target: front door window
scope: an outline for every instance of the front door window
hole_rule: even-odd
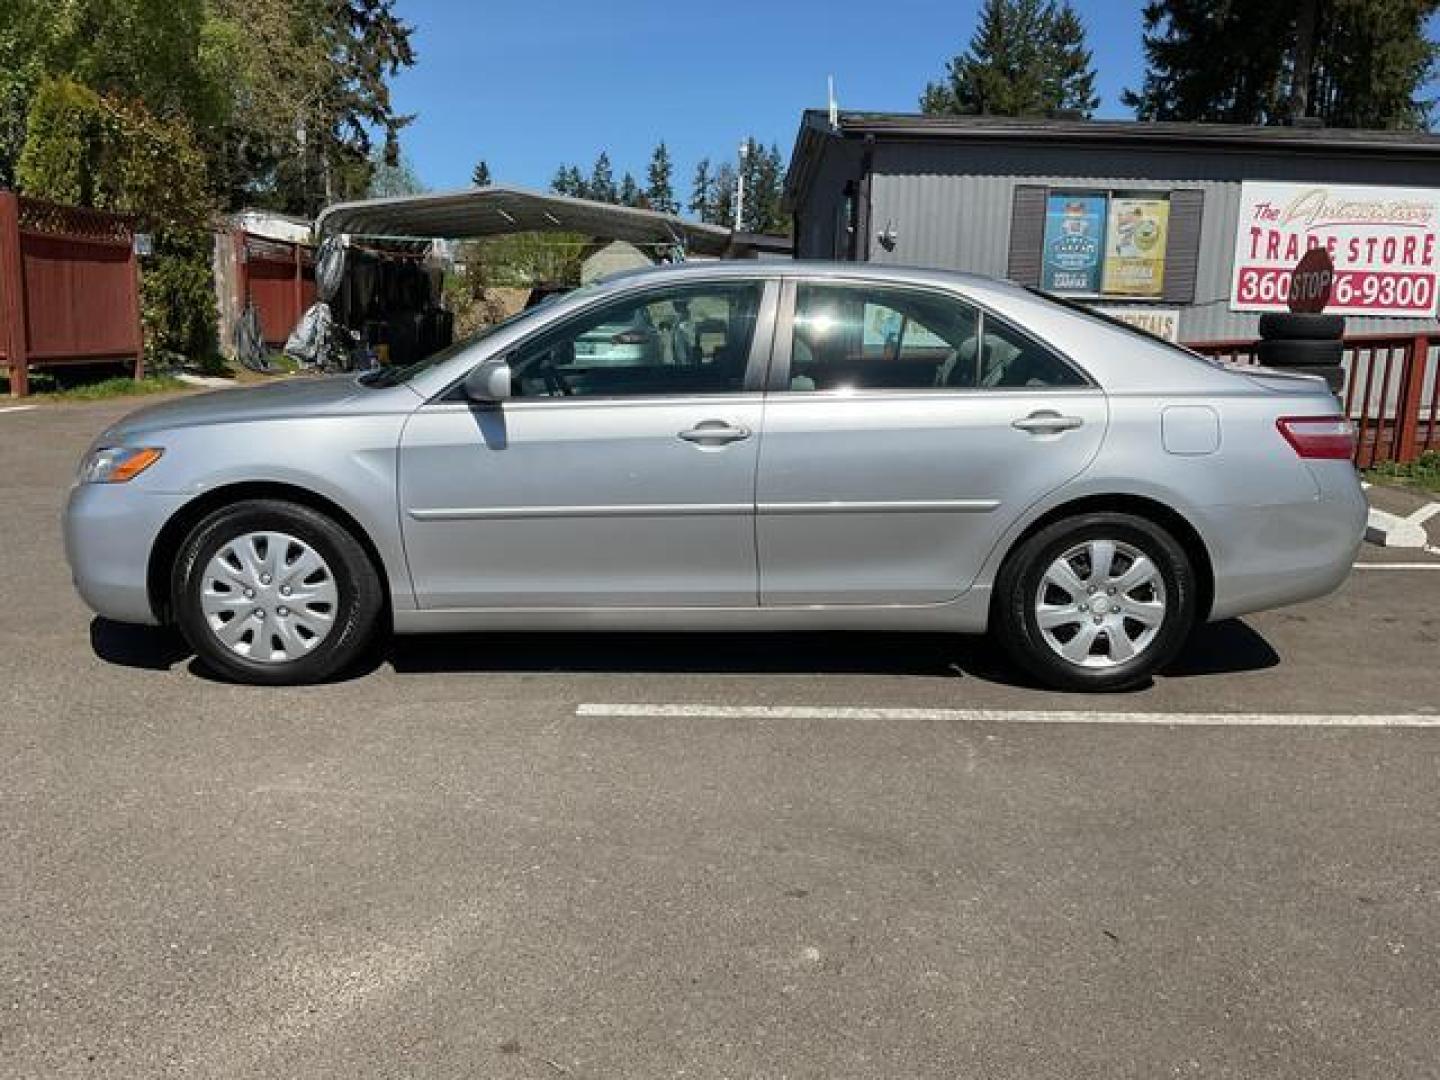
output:
[[[701,395],[737,393],[743,391],[762,289],[759,282],[734,282],[666,288],[619,300],[587,313],[520,347],[512,361],[516,397]]]

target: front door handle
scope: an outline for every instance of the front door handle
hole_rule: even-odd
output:
[[[1066,416],[1052,410],[1040,410],[1020,419],[1013,421],[1012,427],[1033,434],[1056,434],[1083,426],[1083,418],[1075,416]]]
[[[750,438],[751,432],[747,427],[733,425],[723,420],[707,420],[699,423],[693,427],[678,433],[679,438],[686,441],[703,445],[722,445]]]

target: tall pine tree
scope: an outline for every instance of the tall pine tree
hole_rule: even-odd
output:
[[[679,211],[673,188],[672,177],[673,168],[666,144],[662,140],[654,150],[647,172],[647,183],[645,197],[649,207],[659,212],[672,214]]]
[[[710,196],[702,220],[709,223],[730,227],[735,225],[735,201],[737,177],[735,168],[729,162],[724,162],[715,171],[709,185]]]
[[[477,187],[489,186],[492,182],[490,170],[487,162],[483,159],[478,161],[472,172],[472,184]]]
[[[633,175],[627,170],[618,188],[616,201],[622,205],[632,207],[641,206],[642,194],[638,184]]]
[[[978,26],[966,50],[949,61],[944,79],[928,84],[919,103],[926,114],[1026,116],[1068,111],[1088,117],[1099,106],[1091,51],[1086,47],[1084,25],[1067,0],[985,0]]]
[[[589,181],[585,186],[585,196],[593,200],[612,203],[617,202],[618,194],[613,175],[613,170],[608,153],[602,151],[593,165]]]
[[[1434,101],[1420,96],[1435,72],[1437,47],[1426,38],[1426,22],[1440,7],[1440,0],[1303,0],[1291,5],[1255,5],[1232,0],[1152,0],[1144,11],[1147,69],[1140,89],[1123,96],[1141,119],[1215,121],[1269,125],[1310,116],[1331,127],[1427,128]]]
[[[713,190],[714,182],[711,171],[711,164],[709,158],[703,158],[698,162],[692,183],[692,193],[688,205],[690,212],[702,221],[709,221],[714,194]]]
[[[785,217],[782,206],[784,173],[781,155],[777,146],[772,145],[768,150],[753,137],[746,139],[742,172],[745,193],[743,220],[738,224],[742,230],[759,233],[777,233],[785,230]]]

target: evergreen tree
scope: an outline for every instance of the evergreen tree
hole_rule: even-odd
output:
[[[966,50],[949,61],[944,79],[927,85],[920,101],[923,112],[934,115],[1044,115],[1060,111],[1073,111],[1089,117],[1100,103],[1094,91],[1095,74],[1090,50],[1086,47],[1084,25],[1067,0],[985,0],[979,24]]]
[[[556,194],[573,197],[585,197],[587,192],[586,185],[577,166],[562,164],[557,170],[551,182],[551,190]]]
[[[783,208],[783,164],[778,147],[773,146],[768,150],[752,137],[746,139],[742,170],[745,196],[742,221],[738,224],[740,229],[751,232],[770,233],[783,231],[785,226]]]
[[[778,146],[772,143],[768,151],[762,152],[762,163],[758,172],[757,189],[759,196],[755,203],[756,210],[752,223],[752,231],[778,234],[788,232],[788,224],[784,209],[784,186],[785,172],[784,161]]]
[[[613,175],[613,170],[608,153],[601,151],[592,168],[590,179],[585,186],[585,196],[593,200],[611,203],[617,202],[618,194]]]
[[[1137,117],[1144,120],[1184,120],[1241,123],[1263,123],[1278,118],[1284,99],[1284,63],[1292,13],[1281,5],[1242,5],[1234,2],[1214,3],[1209,0],[1173,0],[1149,3],[1144,10],[1144,50],[1148,66],[1140,92],[1126,90],[1122,100],[1136,110]]]
[[[665,143],[661,141],[654,150],[647,173],[646,201],[651,209],[664,213],[676,214],[679,208],[674,193],[672,182],[672,163]]]
[[[490,170],[487,162],[482,159],[476,165],[472,173],[472,184],[477,187],[483,187],[491,185],[492,182]]]
[[[708,223],[730,227],[735,225],[735,202],[737,175],[733,166],[727,162],[723,162],[715,171],[709,185],[709,196],[702,220]]]
[[[1207,0],[1152,0],[1144,11],[1147,70],[1139,91],[1127,91],[1123,99],[1141,119],[1214,121],[1269,124],[1311,116],[1335,127],[1426,128],[1434,102],[1420,96],[1434,74],[1437,52],[1426,36],[1426,22],[1440,7],[1440,0],[1305,0],[1293,5],[1255,5]]]
[[[1101,103],[1095,89],[1096,72],[1092,65],[1093,55],[1086,45],[1085,25],[1067,0],[1054,9],[1045,43],[1046,58],[1044,66],[1046,100],[1058,102],[1058,110],[1077,112],[1088,118]]]
[[[691,213],[702,221],[710,221],[710,210],[713,200],[713,178],[711,172],[711,164],[709,158],[704,158],[697,164],[692,185],[692,192],[688,207]]]
[[[617,192],[617,200],[621,205],[633,207],[641,206],[642,200],[642,194],[637,182],[628,170],[624,175]]]

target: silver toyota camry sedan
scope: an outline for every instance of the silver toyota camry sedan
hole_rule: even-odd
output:
[[[1054,687],[1101,691],[1139,683],[1177,654],[1194,625],[1325,595],[1347,578],[1367,512],[1351,458],[1354,432],[1322,379],[1255,368],[1226,368],[1100,316],[1000,281],[940,272],[842,264],[706,263],[627,274],[552,301],[412,367],[193,396],[139,411],[101,434],[82,461],[65,517],[66,549],[80,595],[102,617],[136,623],[175,623],[208,666],[240,681],[280,684],[322,680],[347,668],[381,631],[718,630],[991,631],[1031,676]],[[596,336],[644,325],[646,348],[597,348]]]

